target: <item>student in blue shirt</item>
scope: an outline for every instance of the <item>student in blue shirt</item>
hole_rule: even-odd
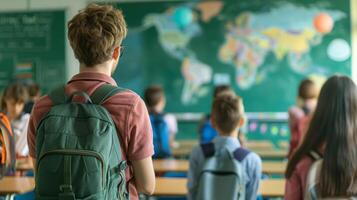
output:
[[[212,125],[217,131],[219,135],[213,140],[214,148],[218,150],[224,147],[228,149],[232,153],[240,147],[242,147],[238,139],[238,131],[244,123],[244,107],[241,98],[231,94],[221,95],[213,101],[211,119]],[[244,172],[245,187],[246,191],[245,192],[246,196],[245,199],[250,200],[256,200],[262,169],[262,165],[260,157],[256,154],[250,151],[240,162]],[[193,150],[190,156],[190,165],[188,175],[188,199],[191,200],[197,199],[197,192],[199,184],[199,178],[205,159],[204,153],[202,147],[197,145]]]
[[[205,115],[199,124],[199,133],[200,143],[208,143],[212,141],[218,134],[216,130],[212,127],[210,114],[206,114],[208,115]],[[235,93],[231,88],[229,85],[219,85],[215,87],[213,95],[213,100],[217,97],[223,94],[232,93],[230,94],[235,95]]]

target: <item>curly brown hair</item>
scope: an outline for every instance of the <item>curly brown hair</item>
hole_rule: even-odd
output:
[[[72,48],[77,59],[82,63],[89,67],[102,63],[110,59],[115,48],[120,46],[122,40],[126,37],[127,31],[126,23],[123,16],[122,12],[110,5],[104,5],[90,4],[71,19],[68,23],[68,37]]]

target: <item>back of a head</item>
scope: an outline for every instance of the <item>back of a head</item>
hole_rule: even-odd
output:
[[[35,96],[39,96],[40,92],[40,87],[37,83],[33,83],[29,85],[28,88],[29,97],[32,98],[37,97]]]
[[[28,99],[28,92],[26,88],[22,83],[16,82],[11,84],[10,84],[4,89],[3,94],[1,100],[1,110],[6,110],[6,105],[5,101],[8,100],[13,100],[15,104],[16,103],[25,103]]]
[[[82,10],[68,22],[68,36],[70,44],[74,51],[74,53],[79,62],[84,64],[89,67],[102,63],[110,59],[115,48],[120,46],[122,40],[126,37],[127,31],[126,24],[122,12],[109,5],[103,5],[91,4]]]
[[[235,94],[235,93],[229,85],[218,85],[217,87],[216,85],[213,96],[215,98],[221,95],[228,94],[228,93],[231,94]]]
[[[244,116],[244,109],[243,105],[242,100],[239,96],[227,94],[228,95],[220,95],[216,98],[215,98],[213,103],[212,106],[212,111],[211,115],[214,126],[219,130],[220,134],[229,134],[231,133],[237,128],[240,121]]]
[[[322,88],[315,113],[311,123],[312,129],[311,131],[315,131],[321,134],[326,134],[326,144],[324,152],[324,156],[318,188],[321,197],[352,196],[357,194],[357,164],[357,87],[349,77],[337,75],[328,79]]]
[[[312,150],[317,151],[325,144],[323,167],[322,166],[318,190],[322,197],[341,196],[348,196],[352,190],[356,195],[357,189],[356,184],[352,187],[351,183],[357,183],[353,179],[357,174],[357,110],[357,88],[351,79],[346,76],[335,75],[329,78],[322,87],[318,100],[317,106],[313,115],[308,129],[305,138],[300,146],[289,161],[286,174],[286,178],[290,178],[298,162]]]
[[[164,92],[161,86],[157,85],[152,85],[145,90],[144,95],[144,100],[149,110],[149,111],[159,104],[164,98]]]
[[[298,95],[300,99],[304,101],[310,99],[316,99],[318,97],[319,93],[318,87],[317,86],[312,80],[308,79],[303,79],[305,80],[302,80],[299,86],[298,91]]]

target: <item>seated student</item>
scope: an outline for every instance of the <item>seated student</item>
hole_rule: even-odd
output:
[[[145,90],[144,96],[144,100],[147,106],[149,112],[151,123],[153,129],[154,151],[155,151],[154,158],[166,158],[171,156],[171,149],[174,145],[175,141],[174,142],[175,135],[177,132],[177,123],[176,119],[173,115],[164,113],[164,109],[166,104],[166,100],[164,92],[161,86],[156,85],[152,85]]]
[[[212,195],[210,199],[237,199],[238,193],[246,197],[243,199],[251,200],[256,199],[262,170],[260,156],[241,147],[238,138],[238,131],[244,122],[244,111],[241,99],[235,95],[228,94],[219,96],[213,101],[211,118],[213,127],[218,131],[219,135],[210,143],[202,144],[194,148],[190,156],[188,178],[188,199],[192,200],[199,199],[206,199],[206,197]],[[239,175],[239,181],[236,175],[232,176],[226,176],[225,174],[223,179],[220,175],[228,172]],[[220,165],[225,169],[219,169]],[[242,190],[238,191],[239,185]]]
[[[312,80],[308,79],[304,79],[300,83],[298,91],[297,105],[289,109],[289,126],[291,134],[290,146],[289,149],[288,158],[290,158],[300,143],[307,128],[311,114],[315,108],[318,95],[319,95],[319,90],[316,84]]]
[[[351,79],[345,76],[331,76],[323,86],[319,97],[316,109],[313,115],[305,138],[300,146],[289,161],[285,176],[287,180],[285,190],[285,199],[290,200],[330,198],[357,196],[357,183],[356,179],[357,169],[357,159],[356,155],[357,137],[357,88]],[[324,158],[315,164],[314,162],[322,157]],[[307,178],[309,173],[312,173],[311,178]],[[311,181],[315,183],[318,185],[311,184]]]
[[[199,125],[199,129],[200,143],[208,143],[212,141],[218,134],[216,130],[212,127],[211,123],[210,114],[209,114],[205,116],[204,117],[200,122]],[[235,94],[235,92],[231,89],[229,85],[220,85],[215,87],[213,98],[214,99],[218,96],[225,93],[230,93]]]
[[[25,113],[29,113],[30,114],[32,110],[34,104],[40,97],[41,96],[40,89],[39,85],[36,83],[31,83],[31,84],[27,86],[29,97],[29,98],[25,105],[24,110]]]
[[[3,93],[1,104],[1,110],[5,113],[9,120],[13,129],[13,133],[15,138],[15,143],[16,155],[21,157],[28,156],[29,152],[27,141],[27,132],[30,116],[29,114],[23,112],[24,106],[27,99],[28,95],[26,88],[23,84],[17,82],[11,84],[6,87]]]

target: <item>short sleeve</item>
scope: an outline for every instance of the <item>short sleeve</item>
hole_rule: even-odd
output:
[[[246,184],[246,199],[248,200],[257,198],[258,189],[259,189],[260,180],[262,173],[262,162],[260,157],[256,154],[252,152],[251,152],[244,161],[245,163],[245,167],[248,178],[248,182]]]
[[[131,161],[140,160],[145,158],[150,157],[154,154],[153,142],[152,129],[147,109],[142,99],[138,97],[132,107],[128,115],[127,126],[126,124],[127,129],[126,129],[130,136],[130,140],[128,142],[127,159]]]
[[[29,150],[29,154],[32,158],[36,158],[36,129],[41,120],[50,109],[52,105],[52,103],[48,96],[43,96],[35,103],[32,112],[28,123],[27,136],[27,141]]]
[[[166,114],[164,118],[167,124],[168,124],[169,132],[171,134],[175,135],[178,131],[177,121],[174,115],[172,114]]]
[[[36,158],[35,145],[35,137],[36,139],[35,133],[35,129],[34,118],[31,114],[30,120],[29,118],[29,123],[27,135],[27,139],[29,150],[29,154],[32,158]]]

